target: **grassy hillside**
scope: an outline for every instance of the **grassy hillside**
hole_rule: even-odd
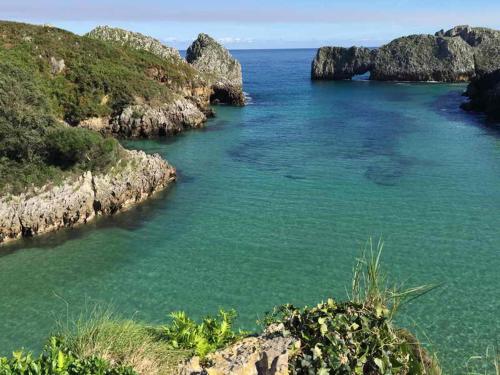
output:
[[[0,22],[0,189],[4,192],[17,192],[29,185],[39,185],[49,181],[57,181],[68,174],[85,170],[102,170],[119,159],[121,148],[117,142],[86,130],[70,127],[87,118],[119,114],[125,106],[138,102],[155,104],[168,102],[178,96],[181,89],[196,87],[203,84],[199,74],[187,64],[178,59],[162,59],[148,52],[115,46],[52,27],[31,25],[11,22]]]

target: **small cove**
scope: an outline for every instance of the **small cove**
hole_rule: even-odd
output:
[[[367,238],[382,236],[386,243],[383,262],[392,279],[410,284],[443,283],[442,287],[403,309],[399,323],[425,333],[422,337],[440,357],[447,372],[458,373],[469,356],[482,353],[497,340],[500,331],[498,287],[500,283],[500,216],[500,133],[458,107],[464,85],[356,82],[310,82],[308,73],[314,50],[234,51],[244,68],[246,90],[253,100],[246,108],[217,107],[217,117],[209,121],[206,129],[188,132],[172,139],[125,142],[128,147],[159,153],[179,169],[179,183],[150,201],[116,217],[100,219],[92,224],[0,248],[0,354],[20,347],[37,348],[67,310],[74,315],[94,303],[111,304],[125,316],[156,323],[164,321],[171,310],[185,310],[197,318],[223,307],[239,309],[241,326],[252,329],[265,311],[280,303],[311,304],[328,297],[344,298],[355,259]]]

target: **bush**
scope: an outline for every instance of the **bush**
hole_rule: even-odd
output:
[[[292,305],[284,305],[275,309],[265,320],[265,324],[282,323],[286,331],[300,342],[290,365],[290,374],[337,374],[341,375],[358,374],[382,375],[429,374],[441,374],[437,364],[420,345],[414,336],[405,330],[394,328],[392,320],[400,305],[431,290],[435,286],[424,286],[403,290],[397,286],[389,287],[380,267],[380,259],[383,243],[379,242],[375,251],[370,240],[368,245],[369,254],[365,251],[354,268],[351,301],[338,303],[331,299],[314,307],[297,308]]]
[[[110,365],[106,360],[96,357],[79,358],[72,353],[64,344],[62,339],[54,336],[50,338],[49,342],[45,347],[41,355],[35,359],[31,353],[15,352],[11,358],[0,358],[0,375],[102,375],[135,375],[136,373],[132,368],[128,367]]]

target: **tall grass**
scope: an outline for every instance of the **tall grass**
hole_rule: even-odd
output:
[[[168,343],[161,339],[159,330],[131,320],[123,320],[113,314],[112,310],[95,307],[88,313],[82,314],[75,320],[60,325],[60,333],[65,339],[66,344],[73,353],[84,358],[91,356],[102,358],[113,364],[133,367],[136,372],[142,375],[158,375],[175,373],[179,363],[192,355],[194,351],[181,349],[173,349]]]

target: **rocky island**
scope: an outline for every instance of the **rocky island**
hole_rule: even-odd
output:
[[[228,85],[237,81],[241,91],[241,66],[225,49],[214,41],[207,45],[195,42],[198,64],[191,64],[181,58],[178,51],[142,34],[104,26],[99,27],[82,37],[58,28],[0,21],[0,176],[0,243],[23,237],[27,237],[87,222],[96,216],[112,214],[144,199],[167,186],[176,179],[175,169],[159,156],[124,149],[114,138],[169,136],[187,129],[202,127],[208,116],[213,115],[210,103],[244,104],[233,97],[228,102],[220,96],[221,82]]]
[[[320,47],[311,66],[311,79],[316,80],[341,80],[350,79],[356,75],[360,75],[370,72],[370,80],[387,81],[404,81],[471,82],[467,91],[471,101],[463,105],[463,108],[484,111],[489,115],[497,117],[500,111],[498,79],[500,66],[500,31],[486,28],[465,26],[457,26],[447,31],[442,30],[432,35],[412,35],[398,38],[379,48],[373,49],[362,47]]]

